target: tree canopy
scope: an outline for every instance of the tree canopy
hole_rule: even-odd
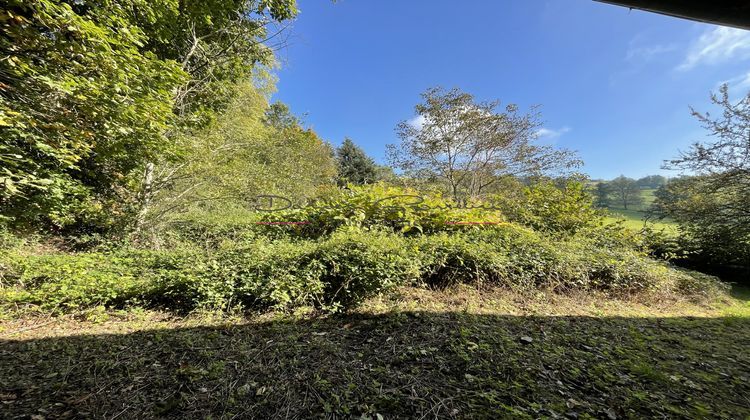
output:
[[[516,104],[509,104],[499,111],[500,101],[479,102],[470,94],[454,89],[431,88],[422,94],[423,101],[415,107],[417,119],[401,122],[396,129],[402,143],[389,146],[389,158],[392,164],[414,177],[437,177],[445,183],[449,192],[454,198],[477,197],[504,176],[519,176],[536,175],[557,171],[565,171],[578,166],[580,162],[573,152],[534,143],[541,124],[537,112],[521,113]]]
[[[681,224],[685,239],[690,241],[705,261],[714,264],[737,264],[750,266],[750,140],[750,94],[736,102],[730,99],[727,85],[723,85],[717,94],[711,94],[712,103],[722,109],[719,117],[692,110],[693,115],[699,120],[714,140],[694,143],[691,149],[672,160],[665,162],[665,168],[681,170],[690,175],[669,183],[657,192],[654,210],[659,214],[672,218]]]
[[[642,203],[643,201],[641,191],[636,181],[630,178],[621,175],[608,183],[608,187],[615,198],[615,202],[627,210],[629,206],[631,207]]]
[[[336,149],[336,154],[338,166],[338,178],[340,186],[349,183],[360,185],[375,182],[378,176],[377,167],[372,159],[359,147],[351,140],[351,139],[346,138],[340,147]]]
[[[610,197],[611,189],[606,182],[599,182],[596,184],[596,188],[593,193],[595,198],[595,202],[596,206],[602,208],[608,208],[611,204],[611,199]]]
[[[0,212],[16,224],[48,223],[57,228],[79,223],[102,227],[112,222],[110,216],[130,212],[137,189],[134,182],[147,162],[176,159],[180,156],[175,134],[184,128],[204,125],[213,119],[213,112],[226,106],[235,95],[234,87],[241,80],[248,78],[256,65],[272,63],[273,51],[264,42],[269,36],[267,25],[292,18],[296,12],[295,0],[249,1],[230,0],[149,2],[140,0],[98,1],[10,0],[0,12],[0,49],[4,55],[0,63],[0,164]]]

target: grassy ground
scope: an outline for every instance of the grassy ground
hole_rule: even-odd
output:
[[[629,228],[635,230],[639,230],[646,226],[659,230],[663,229],[668,232],[676,232],[677,226],[673,221],[669,220],[650,221],[645,222],[647,210],[654,200],[654,189],[645,189],[641,191],[643,201],[640,205],[631,206],[627,209],[615,203],[608,208],[612,216],[605,219],[610,222],[614,222],[623,219],[625,220],[624,225]]]
[[[683,301],[630,302],[588,295],[566,296],[542,294],[519,296],[503,291],[478,292],[468,286],[441,292],[406,288],[395,295],[372,300],[357,312],[337,317],[317,317],[313,314],[275,315],[230,318],[207,315],[175,318],[156,312],[92,312],[73,318],[7,320],[0,324],[0,398],[2,417],[64,418],[69,417],[127,418],[160,417],[183,418],[307,418],[311,417],[512,418],[748,418],[750,410],[750,293],[739,289],[734,296],[705,306]]]

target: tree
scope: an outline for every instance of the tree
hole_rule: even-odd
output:
[[[289,129],[303,125],[296,116],[292,114],[289,108],[286,104],[277,101],[269,106],[265,113],[264,121],[267,125],[272,126],[280,130]]]
[[[188,75],[186,82],[173,91],[172,106],[177,119],[171,130],[164,133],[168,141],[178,138],[180,130],[202,128],[214,121],[216,114],[230,104],[237,94],[235,88],[252,77],[258,66],[273,65],[274,48],[283,43],[283,38],[277,37],[284,27],[272,33],[266,30],[271,23],[281,23],[294,17],[297,13],[296,0],[185,0],[181,1],[133,3],[129,14],[146,33],[149,41],[144,47],[146,51],[162,59],[179,63],[181,70]],[[158,162],[150,161],[145,163],[141,184],[138,192],[137,215],[135,222],[135,233],[140,232],[156,192],[153,187],[154,183],[168,184],[170,179],[162,177],[177,173],[173,166],[181,166],[180,154],[164,154]],[[275,38],[282,40],[276,45],[266,45]]]
[[[169,147],[162,137],[173,121],[171,92],[187,79],[178,64],[141,53],[140,46],[147,42],[146,35],[117,8],[80,13],[76,10],[84,6],[49,0],[10,0],[0,11],[0,49],[4,58],[0,61],[0,160],[2,167],[0,178],[0,213],[18,225],[35,225],[41,223],[59,228],[109,213],[119,214],[123,211],[121,195],[126,192],[128,175]]]
[[[695,174],[670,184],[658,195],[655,207],[660,214],[671,217],[679,223],[686,237],[696,243],[707,260],[716,263],[730,263],[750,266],[750,140],[750,94],[737,102],[730,100],[727,85],[723,85],[717,94],[711,94],[712,103],[722,108],[722,114],[717,118],[708,113],[701,113],[691,108],[692,115],[696,117],[714,140],[694,143],[691,148],[674,159],[665,162],[664,168]]]
[[[346,138],[340,147],[336,150],[336,154],[338,167],[338,180],[340,185],[344,185],[348,183],[359,185],[367,184],[376,181],[377,177],[377,167],[372,159],[366,155],[364,151],[360,148],[350,139]]]
[[[168,220],[171,213],[197,208],[208,209],[215,211],[236,207],[247,207],[258,195],[280,195],[301,202],[316,196],[320,189],[333,184],[336,173],[336,165],[330,145],[319,138],[315,132],[300,126],[287,107],[279,102],[269,107],[266,97],[251,84],[237,87],[239,94],[211,126],[190,137],[180,166],[169,176],[170,182],[164,185],[156,184],[156,193],[153,207],[146,220],[148,226],[155,226],[164,220]],[[269,114],[282,117],[280,119],[268,118]],[[295,124],[277,123],[281,120]]]
[[[418,179],[440,178],[454,199],[480,196],[503,176],[522,176],[569,169],[578,166],[580,162],[571,151],[557,150],[547,146],[533,144],[540,125],[537,112],[522,114],[513,103],[498,112],[499,102],[477,102],[472,95],[456,89],[448,91],[438,88],[431,88],[422,94],[423,102],[415,106],[418,124],[410,121],[402,121],[396,128],[401,141],[400,145],[388,145],[388,155],[392,166],[402,169],[408,176]]]
[[[376,163],[375,168],[376,175],[375,177],[376,181],[395,185],[399,183],[399,179],[392,167],[385,165],[377,165]]]
[[[602,208],[607,208],[611,205],[611,201],[610,196],[611,190],[608,185],[604,182],[598,182],[596,185],[596,190],[594,191],[595,203],[596,206]]]
[[[269,23],[290,19],[296,12],[295,0],[230,0],[138,1],[8,0],[0,11],[0,52],[0,126],[3,132],[0,148],[0,214],[18,224],[37,225],[41,223],[59,228],[76,224],[105,226],[139,208],[142,214],[153,196],[153,183],[167,182],[156,175],[171,172],[171,168],[160,172],[154,164],[179,161],[181,131],[205,126],[233,99],[237,82],[248,79],[255,67],[273,62],[273,48],[264,42],[275,36],[266,30]],[[140,188],[135,181],[142,177]]]
[[[651,175],[638,179],[636,182],[639,187],[643,188],[647,188],[656,189],[666,184],[667,182],[667,178],[663,176],[659,175]]]
[[[641,204],[643,200],[640,189],[635,180],[621,175],[608,183],[608,186],[614,196],[617,203],[622,205],[624,209],[628,210],[628,206],[631,206]]]
[[[658,217],[669,217],[680,225],[680,235],[679,242],[689,258],[688,262],[699,267],[732,265],[750,267],[750,235],[745,221],[731,216],[732,204],[750,205],[748,198],[739,195],[737,189],[727,188],[716,191],[712,190],[717,180],[712,175],[702,175],[698,176],[686,176],[672,180],[666,185],[655,192],[655,200],[649,212]]]

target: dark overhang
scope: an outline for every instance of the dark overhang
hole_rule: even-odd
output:
[[[594,0],[606,3],[663,14],[671,16],[744,29],[750,29],[750,0]]]

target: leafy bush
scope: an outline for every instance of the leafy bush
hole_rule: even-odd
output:
[[[495,285],[524,290],[544,288],[560,291],[596,289],[618,294],[652,290],[667,290],[691,296],[707,296],[721,289],[716,279],[673,268],[666,263],[652,260],[630,244],[628,236],[617,237],[617,228],[588,228],[578,235],[555,239],[518,225],[507,224],[461,232],[406,236],[384,229],[344,227],[319,240],[258,238],[236,242],[218,249],[176,248],[165,251],[121,250],[117,252],[46,255],[22,255],[13,251],[1,254],[0,304],[30,303],[48,310],[63,312],[94,306],[120,306],[128,304],[163,307],[181,311],[205,308],[224,310],[237,307],[245,309],[260,308],[288,309],[305,305],[314,305],[327,311],[341,311],[355,306],[364,300],[399,285],[414,283],[443,287],[459,283]]]
[[[320,279],[321,273],[320,265],[312,258],[316,248],[316,243],[305,241],[293,241],[283,240],[271,242],[262,240],[241,248],[223,251],[212,258],[213,268],[212,276],[233,286],[236,301],[246,307],[259,306],[280,308],[319,303],[323,292],[323,286]]]
[[[476,223],[501,223],[504,219],[498,211],[484,208],[478,203],[470,203],[462,208],[456,203],[437,194],[426,195],[412,189],[395,187],[380,183],[361,186],[352,186],[328,198],[290,210],[269,212],[262,218],[265,223],[294,222],[305,224],[290,226],[273,226],[269,228],[275,231],[315,238],[331,233],[344,226],[365,228],[378,227],[405,234],[425,234],[446,231],[461,231],[469,229]]]
[[[409,246],[409,242],[402,237],[389,233],[377,231],[364,231],[356,228],[339,230],[317,248],[314,258],[322,274],[321,279],[324,286],[324,302],[330,309],[335,310],[351,307],[370,297],[417,278],[419,273],[419,255],[415,247]]]
[[[70,255],[60,254],[11,259],[5,260],[15,274],[10,280],[10,284],[1,290],[5,300],[37,304],[45,309],[62,311],[83,307],[123,303],[136,298],[146,285],[136,269],[139,260],[134,256],[123,256],[95,254],[80,254]]]
[[[501,208],[509,220],[542,232],[559,233],[571,235],[582,229],[595,225],[599,218],[593,203],[593,199],[581,182],[570,181],[560,187],[546,180],[524,188],[520,201],[517,196],[509,197],[501,195],[496,195],[490,198],[491,203]]]
[[[589,235],[557,240],[542,236],[532,230],[510,225],[481,231],[450,235],[437,235],[423,238],[421,247],[422,279],[427,284],[447,285],[460,282],[467,283],[489,283],[522,290],[543,287],[559,291],[594,289],[609,291],[613,293],[630,293],[656,288],[666,283],[690,282],[682,278],[690,275],[648,258],[636,249],[622,245],[628,238],[615,239],[608,243],[601,239],[611,230],[604,230],[597,235],[589,231]]]
[[[561,284],[564,289],[589,288],[611,291],[617,293],[624,293],[645,290],[653,287],[660,282],[658,263],[650,260],[643,255],[633,250],[614,247],[604,247],[598,242],[589,238],[578,237],[561,243],[559,247],[561,259],[564,262],[568,281]]]
[[[501,284],[515,288],[526,289],[537,286],[548,285],[559,276],[557,272],[559,264],[557,255],[553,240],[541,236],[532,230],[515,225],[509,225],[486,230],[471,234],[470,240],[491,243],[495,248],[494,252],[507,255],[508,265],[504,277],[500,278]]]
[[[461,235],[441,233],[437,235],[425,236],[418,239],[417,244],[420,254],[421,281],[426,285],[444,287],[460,283],[471,283],[479,285],[490,282],[497,282],[506,277],[509,265],[509,254],[497,252],[493,244],[479,241],[472,241]]]
[[[237,243],[253,241],[257,236],[258,227],[257,223],[260,218],[258,214],[242,209],[230,208],[218,213],[207,213],[196,211],[190,212],[168,222],[159,233],[166,244],[178,246],[182,244],[196,245],[204,249],[217,249],[226,246],[233,246]]]
[[[723,293],[727,293],[730,289],[729,285],[720,281],[716,277],[704,274],[699,272],[686,270],[676,271],[674,288],[680,294],[698,299],[715,296]]]
[[[196,308],[217,309],[228,309],[231,303],[230,299],[235,288],[224,279],[218,278],[213,275],[215,265],[202,253],[186,251],[153,251],[141,256],[144,269],[144,276],[147,280],[146,284],[141,293],[141,298],[147,305],[164,307],[180,311],[189,311]]]

